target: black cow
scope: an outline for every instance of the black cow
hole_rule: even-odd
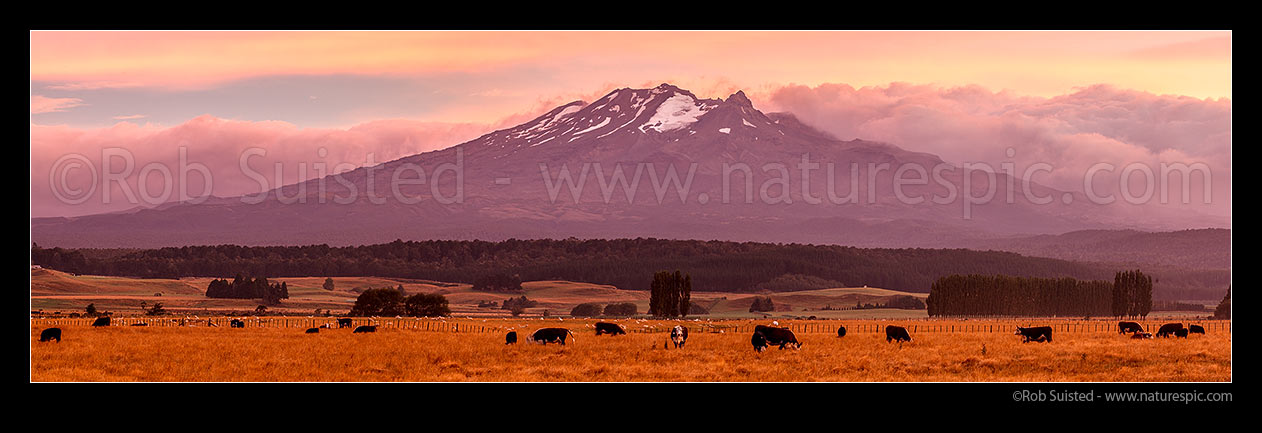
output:
[[[54,327],[45,329],[41,332],[39,342],[46,342],[55,339],[59,344],[62,336],[62,329]]]
[[[129,326],[148,326],[147,323],[143,322],[138,322],[140,323],[135,323]]]
[[[779,345],[780,349],[784,349],[786,345],[793,344],[796,348],[800,348],[802,344],[796,340],[794,333],[788,328],[781,328],[759,325],[755,327],[755,333],[761,333],[765,339],[768,345]]]
[[[1161,326],[1156,334],[1157,337],[1167,338],[1177,330],[1183,329],[1183,325],[1180,323],[1172,323],[1168,324],[1165,324]]]
[[[911,338],[907,331],[904,327],[889,325],[885,328],[887,342],[896,341],[902,342],[903,341],[911,341]]]
[[[315,327],[311,328],[308,328],[305,332],[305,333],[310,334],[317,333],[319,332],[319,328],[313,328]]]
[[[1189,333],[1188,329],[1176,329],[1178,330],[1174,330],[1174,335],[1175,333],[1176,337],[1183,338],[1187,338],[1187,337]]]
[[[342,328],[348,328],[352,327],[352,319],[348,318],[338,318],[337,321],[339,329]]]
[[[845,327],[846,326],[840,326],[837,332],[837,336],[839,337],[843,337],[846,335],[847,331]]]
[[[243,328],[245,327],[245,323],[241,320],[237,319],[232,319],[230,323],[230,327],[235,328]]]
[[[360,325],[353,330],[353,333],[368,333],[375,332],[378,326],[372,325]]]
[[[92,324],[93,327],[101,327],[110,325],[110,317],[98,317]]]
[[[617,335],[625,335],[626,333],[625,329],[618,324],[605,322],[597,322],[595,325],[595,331],[597,336],[604,334]]]
[[[688,334],[688,328],[678,325],[671,329],[670,338],[673,343],[675,348],[682,348],[686,342]]]
[[[1135,322],[1121,321],[1118,324],[1119,330],[1119,334],[1122,334],[1138,332],[1144,332],[1144,331],[1141,325]]]
[[[757,352],[761,352],[767,348],[767,341],[763,334],[759,332],[754,332],[751,338],[751,343]]]
[[[1205,330],[1204,329],[1201,325],[1189,324],[1188,329],[1189,329],[1189,333],[1198,334],[1205,334]]]
[[[1150,339],[1154,336],[1150,333],[1146,332],[1135,332],[1131,338],[1134,339]]]
[[[1032,341],[1041,342],[1052,342],[1052,328],[1047,326],[1043,326],[1041,327],[1027,327],[1029,328],[1018,327],[1014,335],[1020,335],[1024,337],[1023,343]]]
[[[551,342],[558,342],[562,345],[565,345],[567,336],[572,338],[575,342],[577,339],[568,328],[542,328],[537,330],[531,335],[530,340],[534,342],[540,343],[545,345]]]
[[[511,344],[515,344],[517,341],[517,334],[515,331],[511,331],[506,334],[505,345]]]

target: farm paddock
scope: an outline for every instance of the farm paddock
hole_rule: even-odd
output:
[[[758,354],[752,349],[746,329],[756,322],[747,320],[706,322],[617,319],[632,332],[621,336],[594,336],[593,320],[468,319],[426,320],[385,324],[374,334],[352,334],[350,329],[320,329],[320,333],[304,334],[306,323],[269,327],[260,322],[241,328],[194,326],[115,326],[94,328],[86,321],[53,324],[50,320],[31,319],[31,382],[159,381],[163,382],[524,381],[601,382],[605,381],[704,382],[740,382],[855,381],[1046,382],[1068,381],[1137,382],[1232,381],[1230,322],[1213,322],[1207,334],[1181,338],[1134,340],[1106,327],[1107,320],[1059,322],[1034,319],[883,321],[797,321],[790,323],[804,346],[799,350],[773,348]],[[567,327],[578,339],[565,345],[504,344],[506,330],[527,331],[544,327]],[[1013,332],[1016,325],[1059,324],[1054,343],[1024,343]],[[886,323],[916,328],[909,343],[887,343],[879,330]],[[693,329],[685,349],[665,348],[669,328],[678,322]],[[64,329],[63,342],[38,342],[40,330],[52,326]],[[846,337],[836,337],[836,327],[848,327]]]

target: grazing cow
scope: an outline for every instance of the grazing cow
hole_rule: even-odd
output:
[[[761,333],[766,341],[767,345],[779,345],[780,349],[784,349],[786,345],[793,344],[795,348],[800,348],[802,344],[796,340],[794,333],[788,328],[781,328],[759,325],[755,327],[755,333]]]
[[[59,328],[53,327],[55,328],[48,328],[43,330],[40,335],[40,342],[46,342],[55,339],[59,344],[62,336],[62,330]]]
[[[563,328],[542,328],[537,330],[531,335],[530,340],[537,343],[545,344],[552,342],[557,342],[565,346],[567,336],[576,341],[577,339],[569,329]]]
[[[887,342],[896,341],[902,342],[905,341],[911,341],[911,338],[907,331],[904,327],[889,325],[885,328]]]
[[[375,332],[378,326],[375,325],[362,325],[354,328],[353,333],[368,333]]]
[[[110,325],[110,317],[98,317],[92,324],[93,327],[101,327]]]
[[[837,336],[839,337],[843,337],[845,336],[847,331],[845,327],[846,326],[840,326],[837,332]]]
[[[1168,324],[1165,324],[1161,326],[1156,334],[1157,337],[1167,338],[1177,330],[1183,329],[1183,325],[1180,323],[1172,323]]]
[[[511,331],[506,334],[505,342],[506,341],[505,345],[511,344],[515,344],[517,341],[517,334],[515,331]]]
[[[230,327],[235,328],[243,328],[246,326],[245,325],[244,321],[237,319],[232,319],[230,323]]]
[[[1119,334],[1122,334],[1138,332],[1144,332],[1144,331],[1141,325],[1135,322],[1119,321],[1118,324],[1119,330]]]
[[[319,333],[319,328],[316,328],[312,327],[314,328],[309,328],[304,332],[308,334]]]
[[[1189,329],[1189,333],[1198,334],[1205,334],[1205,330],[1201,325],[1189,324],[1188,329]]]
[[[673,343],[675,348],[682,348],[687,340],[688,332],[688,328],[678,325],[671,329],[670,339]]]
[[[1150,339],[1154,336],[1150,333],[1146,332],[1135,332],[1131,338],[1134,339]]]
[[[135,323],[129,326],[148,326],[147,323],[143,322],[138,322],[140,323]]]
[[[758,332],[754,332],[751,338],[751,343],[756,351],[761,352],[766,349],[768,345],[766,339],[762,333]]]
[[[597,322],[595,325],[595,331],[597,336],[604,334],[617,335],[625,335],[626,333],[625,329],[618,324],[605,322]]]
[[[319,328],[324,329],[330,329],[332,328],[331,324],[326,323],[324,324],[319,325]]]
[[[1188,329],[1176,329],[1178,330],[1174,330],[1174,335],[1175,333],[1176,337],[1183,338],[1187,338],[1187,337],[1189,333]]]
[[[348,318],[338,318],[337,321],[339,329],[342,328],[350,328],[352,325],[352,319]]]
[[[1027,327],[1029,328],[1018,327],[1014,335],[1020,335],[1024,337],[1023,343],[1032,341],[1041,342],[1052,342],[1052,328],[1047,326],[1041,327]]]

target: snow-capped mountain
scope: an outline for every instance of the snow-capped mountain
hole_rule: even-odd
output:
[[[993,200],[985,204],[963,204],[963,186],[984,190],[991,185],[985,174],[977,173],[966,184],[962,170],[934,170],[948,165],[935,155],[907,151],[889,144],[858,140],[841,141],[801,123],[790,114],[760,112],[741,91],[722,99],[704,99],[670,84],[648,89],[618,89],[591,103],[576,101],[558,107],[530,121],[444,149],[274,189],[263,200],[222,199],[114,214],[32,220],[32,240],[44,246],[142,247],[228,243],[253,245],[364,244],[403,239],[458,239],[651,237],[843,244],[867,246],[949,246],[962,239],[982,239],[1015,234],[1055,233],[1116,226],[1081,204],[1034,204],[1020,195],[1008,204],[1008,191],[1023,187],[1001,175],[995,178]],[[1028,186],[1037,196],[1061,198],[1066,193],[1037,185]],[[933,197],[950,197],[954,188],[955,200],[938,203]],[[896,183],[896,177],[918,181]]]

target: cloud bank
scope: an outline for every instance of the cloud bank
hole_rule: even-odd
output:
[[[1019,96],[1005,91],[994,92],[979,86],[950,87],[893,83],[887,86],[855,88],[845,84],[827,84],[813,87],[790,85],[773,90],[763,97],[773,110],[792,112],[804,122],[846,140],[857,138],[887,142],[910,150],[937,154],[950,163],[984,162],[998,167],[1001,162],[1013,162],[1018,174],[1033,164],[1045,163],[1054,167],[1050,172],[1037,174],[1034,181],[1068,191],[1084,191],[1084,176],[1093,165],[1104,163],[1117,167],[1111,172],[1100,171],[1093,177],[1095,193],[1120,193],[1120,175],[1127,165],[1139,162],[1159,175],[1161,164],[1206,164],[1212,172],[1212,204],[1204,205],[1199,175],[1192,175],[1192,203],[1183,207],[1220,215],[1231,215],[1231,100],[1155,94],[1100,85],[1077,89],[1072,93],[1049,98]],[[1133,172],[1129,184],[1132,195],[1142,194],[1142,172]],[[1171,177],[1171,205],[1181,205],[1178,175]]]

